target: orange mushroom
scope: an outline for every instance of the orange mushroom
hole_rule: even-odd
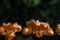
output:
[[[22,29],[22,27],[15,22],[16,23],[10,24],[5,24],[5,22],[2,26],[4,29],[4,33],[1,27],[1,29],[3,33],[4,37],[5,35],[5,40],[11,40],[15,37],[15,33],[18,32],[20,32]],[[1,31],[0,30],[0,32],[1,32]]]
[[[32,31],[38,30],[39,30],[39,29],[41,22],[40,23],[37,19],[36,21],[28,22],[26,23],[26,27],[30,27],[34,30]]]
[[[39,30],[35,31],[35,33],[36,37],[41,38],[39,37],[43,37],[43,31],[42,30]]]
[[[14,30],[11,24],[8,25],[8,24],[3,23],[2,27],[3,27],[5,31],[10,31]]]
[[[35,30],[39,30],[39,28],[41,24],[41,21],[40,23],[37,19],[33,24],[33,27],[31,27]]]
[[[40,30],[46,30],[49,26],[49,24],[47,23],[41,23],[40,28]]]
[[[5,40],[13,40],[15,37],[16,36],[14,32],[8,32],[3,36],[5,36]]]
[[[40,23],[37,19],[34,23],[34,26],[40,26],[41,22]]]
[[[10,25],[6,24],[3,24],[4,29],[7,31],[11,31],[16,32],[17,31],[18,32],[22,30],[22,27],[16,23],[12,24],[8,24]]]
[[[60,34],[60,24],[58,24],[56,28],[56,32],[59,36]]]
[[[38,31],[41,23],[42,22],[37,21],[39,20],[34,21],[36,20],[29,22],[26,23],[26,27],[30,28],[28,27],[32,28],[33,34],[35,34],[35,32],[37,29]]]
[[[54,34],[53,30],[50,28],[49,28],[44,31],[44,35],[53,36]]]
[[[26,27],[24,29],[23,27],[22,34],[25,35],[30,35],[32,32],[32,28],[28,27],[30,28]]]
[[[4,28],[2,27],[0,27],[0,34],[1,36],[4,32]]]
[[[33,25],[35,21],[30,21],[32,22],[26,22],[26,27],[33,27]]]
[[[20,32],[22,29],[21,25],[19,25],[16,23],[15,22],[12,26],[13,28],[17,30],[17,32]]]

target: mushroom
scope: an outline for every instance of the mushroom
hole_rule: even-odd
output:
[[[17,32],[20,32],[22,29],[21,25],[19,25],[16,23],[15,22],[12,26],[13,28],[17,30]]]
[[[36,37],[40,38],[41,37],[43,36],[43,31],[41,30],[36,30],[35,33]]]
[[[22,29],[22,27],[15,22],[16,23],[10,24],[3,24],[2,26],[4,29],[3,35],[5,36],[5,40],[11,40],[15,37],[15,33],[18,32],[20,32]]]
[[[5,30],[5,31],[9,31],[18,32],[22,30],[22,27],[16,23],[12,24],[8,24],[10,25],[6,24],[7,25],[4,24],[3,26]]]
[[[32,32],[32,28],[28,27],[30,28],[27,27],[24,27],[22,31],[22,34],[25,35],[30,35]]]
[[[6,32],[8,31],[12,31],[13,29],[12,25],[8,23],[7,24],[5,23],[4,22],[2,26]]]
[[[32,27],[36,27],[40,26],[41,23],[37,20],[36,21],[28,22],[26,22],[26,26],[29,27],[29,26]]]
[[[26,22],[26,27],[33,27],[33,25],[35,21],[31,21],[33,22]]]
[[[41,22],[40,23],[37,19],[35,23],[34,21],[34,25],[36,26],[40,26]]]
[[[53,36],[54,34],[53,30],[50,28],[49,28],[44,31],[44,35]]]
[[[60,24],[58,24],[56,28],[56,32],[59,36],[60,34]]]
[[[44,23],[42,22],[40,26],[40,30],[46,30],[49,26],[49,24],[48,23]]]
[[[2,27],[0,27],[0,34],[1,36],[4,32],[4,28]]]
[[[14,32],[8,32],[3,36],[5,36],[5,40],[13,40],[15,37],[16,36]]]
[[[38,30],[39,30],[39,28],[41,24],[41,21],[40,23],[37,19],[33,24],[33,27],[31,28]]]

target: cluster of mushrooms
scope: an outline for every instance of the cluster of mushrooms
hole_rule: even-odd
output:
[[[25,26],[22,30],[22,26],[20,25],[16,22],[12,24],[10,23],[6,23],[8,24],[4,23],[2,24],[0,28],[0,33],[1,37],[3,34],[5,36],[5,40],[12,40],[16,37],[15,33],[17,32],[21,32],[21,30],[23,35],[27,35],[28,36],[32,34],[39,38],[42,37],[44,36],[42,35],[53,36],[54,34],[54,32],[48,23],[38,21],[37,19],[36,21],[34,20],[30,22],[26,22],[26,28]],[[60,35],[60,24],[58,24],[56,28],[56,31],[55,32]]]
[[[34,20],[30,22],[26,22],[26,27],[23,28],[22,33],[24,35],[31,35],[32,34],[39,38],[42,37],[43,37],[43,35],[49,36],[53,36],[55,33],[54,32],[48,23],[38,21],[37,19],[36,21]],[[59,36],[60,34],[60,24],[58,24],[56,28],[56,31],[55,31]]]
[[[16,35],[15,34],[16,32],[20,32],[22,29],[22,27],[16,23],[11,24],[9,23],[5,24],[7,23],[3,23],[0,28],[0,33],[1,37],[3,34],[5,36],[5,40],[13,40],[14,39]]]
[[[22,34],[27,35],[33,34],[37,37],[43,37],[41,36],[46,35],[53,36],[54,34],[54,33],[52,29],[52,27],[51,29],[48,23],[40,22],[37,20],[36,21],[28,22],[26,23],[26,27],[23,28],[22,33]]]

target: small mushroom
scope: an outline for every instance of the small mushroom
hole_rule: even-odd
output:
[[[32,26],[33,29],[39,30],[41,23],[41,21],[40,23],[37,19],[33,24],[33,28]]]
[[[26,27],[33,27],[33,25],[35,21],[31,21],[33,22],[26,22]]]
[[[34,21],[34,25],[36,26],[40,26],[41,22],[40,23],[37,19],[35,23]]]
[[[48,23],[44,23],[42,22],[40,26],[40,30],[46,30],[49,26],[49,24]]]
[[[2,27],[3,27],[5,31],[12,31],[13,29],[12,25],[11,24],[7,24],[3,23]]]
[[[3,36],[5,36],[5,40],[13,40],[15,37],[16,36],[14,32],[8,32]]]
[[[44,31],[44,35],[53,36],[54,34],[53,30],[50,28],[49,28]]]
[[[56,28],[56,32],[59,36],[60,34],[60,24],[58,24]]]
[[[25,35],[30,35],[32,32],[32,28],[30,28],[24,27],[22,31],[22,34]]]
[[[4,32],[4,28],[2,27],[0,27],[0,34],[1,36]]]
[[[39,37],[43,37],[43,31],[42,30],[39,30],[35,31],[35,33],[36,37],[41,38]]]
[[[22,27],[16,23],[12,24],[8,24],[10,25],[6,24],[7,25],[4,24],[3,26],[6,31],[9,31],[18,32],[22,30]]]
[[[13,28],[17,30],[17,32],[20,32],[22,29],[21,25],[19,25],[16,23],[15,22],[12,26]]]

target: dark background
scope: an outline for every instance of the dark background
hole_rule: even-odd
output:
[[[51,26],[54,30],[56,26],[56,25],[60,23],[60,0],[41,0],[39,4],[35,5],[37,4],[34,4],[34,1],[31,1],[31,2],[28,0],[22,1],[24,0],[0,0],[0,24],[1,24],[5,22],[5,23],[12,22],[10,23],[18,22],[20,25],[25,26],[27,20],[28,21],[32,19],[38,20],[44,22],[48,22]],[[37,38],[35,39],[35,36],[30,37],[32,38],[29,37],[25,38],[22,36],[21,35],[22,34],[18,34],[20,35],[20,38],[19,40],[29,40],[27,39],[33,40],[40,40],[40,38]],[[50,40],[48,39],[55,40],[59,40],[59,35],[57,38],[57,34],[56,36],[50,37],[45,36],[42,38],[41,39],[41,40],[45,39]],[[17,38],[19,38],[18,35]],[[24,2],[27,1],[26,3]]]

